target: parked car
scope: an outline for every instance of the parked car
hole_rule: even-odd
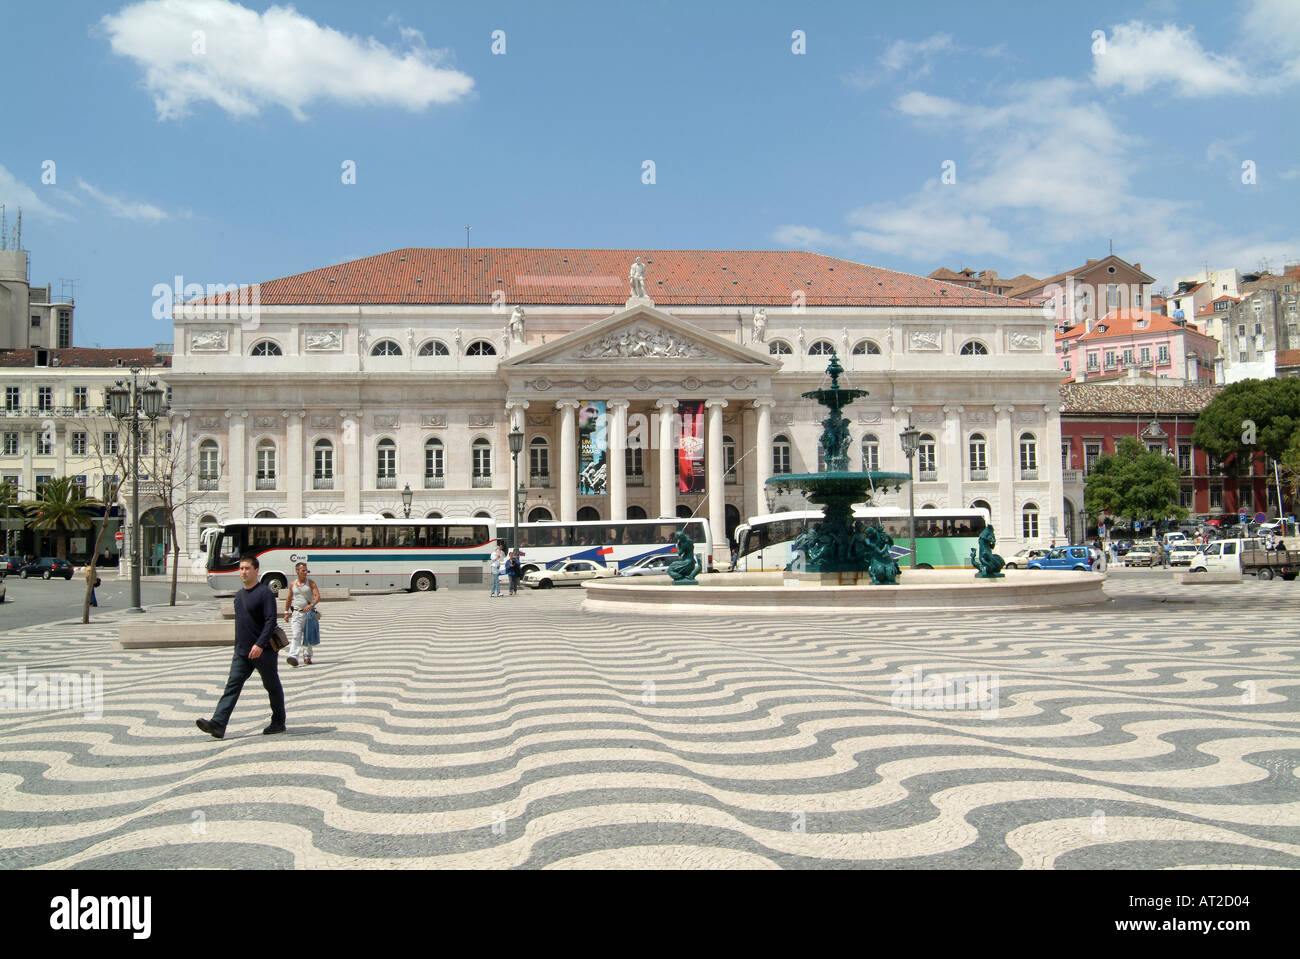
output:
[[[1029,562],[1027,568],[1031,570],[1047,569],[1052,570],[1066,570],[1089,571],[1092,567],[1091,549],[1086,546],[1067,546],[1049,550],[1046,556],[1034,559]]]
[[[0,578],[12,574],[17,574],[26,563],[24,557],[17,555],[4,555],[0,557]]]
[[[535,589],[545,589],[560,585],[577,585],[590,579],[612,577],[617,573],[613,568],[596,563],[590,560],[579,559],[577,560],[561,560],[553,563],[546,569],[528,573],[524,576],[523,584]]]
[[[1044,549],[1033,549],[1027,548],[1019,551],[1007,559],[1004,568],[1011,569],[1024,568],[1032,560],[1040,558],[1047,555],[1048,550]]]
[[[642,558],[631,564],[618,570],[618,576],[624,576],[666,575],[668,567],[679,557],[672,553],[667,553]]]
[[[1123,557],[1132,549],[1134,544],[1131,539],[1123,539],[1113,543],[1117,555]]]
[[[1155,557],[1155,551],[1152,545],[1146,542],[1133,544],[1123,555],[1123,562],[1125,566],[1145,566],[1149,567],[1153,564]]]
[[[51,557],[42,557],[32,563],[22,566],[19,571],[20,578],[26,579],[35,575],[47,580],[55,576],[61,576],[67,580],[71,580],[73,573],[73,568],[70,560]]]
[[[1169,561],[1169,566],[1190,566],[1198,550],[1196,544],[1189,542],[1175,542],[1168,547]]]

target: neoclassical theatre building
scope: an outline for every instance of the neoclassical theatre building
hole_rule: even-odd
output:
[[[898,435],[911,422],[923,432],[916,460],[915,503],[919,509],[980,505],[990,509],[1003,549],[1064,534],[1059,383],[1051,322],[1041,310],[1017,300],[810,252],[649,250],[440,249],[408,248],[298,274],[174,307],[173,408],[193,458],[186,549],[193,549],[201,527],[238,516],[381,513],[403,516],[403,489],[412,490],[411,516],[511,516],[512,465],[507,436],[514,425],[525,433],[519,468],[524,520],[702,516],[729,533],[742,518],[800,504],[768,498],[763,482],[774,473],[817,470],[820,409],[799,395],[822,384],[833,351],[848,370],[841,384],[871,391],[852,408],[852,468],[907,471]],[[905,488],[877,498],[882,505],[907,505]]]

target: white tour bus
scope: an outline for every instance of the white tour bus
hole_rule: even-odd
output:
[[[484,584],[490,574],[488,566],[496,541],[496,523],[490,518],[389,519],[379,515],[339,515],[319,514],[306,518],[236,519],[204,531],[202,542],[207,554],[207,583],[217,592],[232,592],[241,586],[237,567],[241,557],[257,555],[261,580],[277,593],[295,578],[295,563],[305,560],[318,586],[369,589],[400,588],[428,592],[442,585]]]
[[[883,527],[894,540],[893,554],[901,567],[934,568],[970,568],[969,550],[978,546],[978,537],[989,521],[989,512],[981,508],[959,509],[923,509],[915,512],[916,534],[916,561],[914,565],[909,546],[909,515],[907,510],[891,507],[869,507],[855,506],[853,518]],[[806,530],[820,521],[823,515],[821,510],[783,512],[753,517],[736,528],[737,555],[731,570],[752,572],[785,570],[792,560],[791,544]]]
[[[683,526],[694,543],[695,555],[703,561],[705,572],[713,569],[713,548],[708,520],[700,518],[607,520],[605,521],[543,522],[520,524],[521,574],[547,568],[555,564],[574,559],[587,559],[617,568],[632,564],[643,557],[674,553],[674,536]],[[513,535],[511,527],[501,527],[502,538],[509,544]]]

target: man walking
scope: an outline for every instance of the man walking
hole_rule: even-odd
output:
[[[271,647],[270,636],[277,623],[275,597],[269,588],[258,580],[259,561],[255,556],[240,559],[239,570],[243,588],[235,596],[235,647],[228,682],[212,719],[196,719],[198,728],[218,739],[223,738],[229,719],[246,681],[256,669],[271,701],[272,723],[263,730],[264,734],[283,733],[286,729],[286,715],[283,689],[278,675],[277,664],[278,652]]]

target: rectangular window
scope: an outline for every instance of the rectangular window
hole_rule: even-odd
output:
[[[643,464],[643,449],[639,448],[630,448],[625,451],[625,476],[643,476],[644,471]]]
[[[1241,483],[1238,488],[1238,501],[1239,509],[1249,512],[1253,512],[1253,484],[1247,483]]]
[[[265,446],[257,449],[256,453],[257,471],[257,480],[274,481],[276,477],[276,449],[272,446]]]
[[[1185,475],[1190,475],[1192,471],[1192,448],[1190,444],[1180,443],[1178,447],[1179,469]]]
[[[863,461],[862,468],[865,471],[880,471],[879,458],[879,443],[867,443],[862,446]]]
[[[44,430],[40,430],[35,433],[36,443],[36,455],[41,456],[48,456],[53,455],[54,449],[54,438],[52,434]]]
[[[1243,363],[1247,362],[1247,355],[1246,351],[1239,351],[1238,358],[1238,362]]]
[[[1150,351],[1150,347],[1143,347],[1140,351],[1140,361],[1144,366],[1149,364],[1151,359]]]
[[[486,446],[477,446],[473,448],[472,464],[473,470],[473,476],[482,478],[491,476],[492,471],[491,466],[491,447]]]
[[[1123,362],[1126,366],[1134,363],[1134,353],[1132,348],[1124,348],[1122,355]]]
[[[1019,446],[1020,452],[1020,468],[1022,473],[1036,473],[1037,469],[1036,450],[1036,441],[1029,439],[1022,439]]]
[[[1237,328],[1237,332],[1239,337],[1244,337],[1246,328],[1244,324],[1239,324]]]
[[[921,474],[932,474],[937,472],[937,467],[936,444],[932,441],[920,443],[918,450],[918,469]]]
[[[87,476],[83,474],[73,475],[72,479],[75,495],[84,498],[86,494],[87,482]]]
[[[35,477],[35,490],[38,496],[39,496],[44,487],[49,484],[53,477],[52,474],[37,474]]]
[[[139,436],[139,452],[142,457],[146,457],[150,455],[151,445],[150,435],[146,432],[142,432]]]
[[[391,446],[379,446],[378,451],[378,468],[377,477],[382,478],[396,478],[396,447]]]
[[[1211,485],[1209,489],[1209,506],[1211,511],[1219,510],[1223,510],[1223,490],[1222,486],[1216,485]]]
[[[314,478],[318,480],[332,480],[334,476],[333,453],[332,447],[319,447],[314,450]]]
[[[1099,441],[1090,443],[1085,443],[1085,473],[1090,474],[1094,467],[1096,460],[1100,458],[1102,445]]]
[[[1087,368],[1090,370],[1097,370],[1099,367],[1099,354],[1095,352],[1090,352],[1087,356]]]
[[[1182,487],[1180,490],[1180,506],[1190,511],[1194,509],[1194,490],[1190,487]]]
[[[73,432],[71,439],[72,454],[75,456],[83,456],[87,455],[88,436],[86,432]]]
[[[1116,353],[1112,350],[1107,350],[1105,353],[1105,367],[1112,370],[1116,365]]]
[[[791,472],[790,457],[790,447],[786,444],[775,444],[773,447],[773,474],[787,474]]]
[[[1158,355],[1159,364],[1167,364],[1170,359],[1169,348],[1165,345],[1159,346]]]
[[[58,311],[58,337],[57,348],[64,349],[71,347],[71,311],[63,310]]]
[[[7,456],[15,456],[19,454],[20,433],[16,432],[5,432],[3,435],[3,454]]]
[[[116,455],[118,452],[118,434],[114,432],[104,432],[102,435],[102,450],[105,455]]]
[[[48,386],[43,386],[38,388],[38,409],[42,412],[50,412],[53,408],[53,388]]]
[[[106,475],[102,477],[102,498],[107,502],[112,502],[116,499],[120,484],[119,478],[114,475]]]
[[[549,477],[549,447],[540,444],[531,447],[529,464],[530,468],[530,476],[539,477]]]
[[[1063,367],[1065,372],[1071,372],[1071,362],[1068,358],[1064,360]]]
[[[1062,470],[1070,470],[1071,443],[1067,441],[1062,441],[1061,446],[1061,454]]]
[[[38,315],[32,315],[31,318],[31,328],[39,328],[41,325],[41,317]]]
[[[12,411],[17,410],[21,408],[21,397],[20,388],[15,386],[7,386],[5,392],[6,396],[5,401],[5,409]]]
[[[87,387],[80,386],[73,389],[73,406],[75,411],[86,411],[88,408],[88,392]]]

